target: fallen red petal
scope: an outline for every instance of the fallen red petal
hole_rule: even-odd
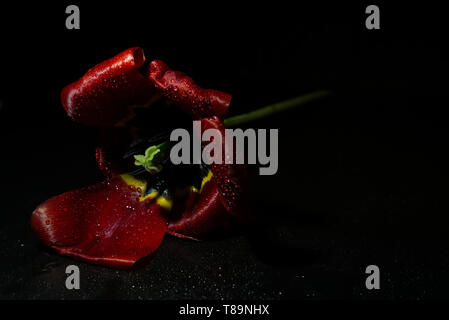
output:
[[[153,200],[140,201],[140,191],[133,186],[129,186],[119,175],[118,176],[109,181],[100,183],[56,196],[48,200],[36,208],[31,219],[31,225],[38,236],[44,243],[61,254],[70,256],[88,262],[114,267],[131,267],[138,260],[154,252],[160,245],[166,231],[166,221],[163,215],[162,208]]]

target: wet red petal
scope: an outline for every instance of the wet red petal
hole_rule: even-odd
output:
[[[211,89],[204,89],[195,84],[193,80],[182,72],[170,70],[168,66],[163,62],[159,60],[155,60],[150,63],[148,77],[154,84],[159,92],[167,99],[171,102],[177,105],[183,110],[189,114],[195,119],[199,119],[204,117],[217,116],[222,118],[226,115],[232,96],[227,93]]]
[[[139,201],[140,194],[137,189],[126,184],[121,177],[117,176],[108,182],[104,182],[59,195],[48,200],[36,208],[31,219],[31,225],[38,236],[45,244],[62,254],[93,263],[114,267],[130,267],[137,261],[155,251],[159,246],[166,231],[166,222],[163,216],[162,209],[156,202],[151,200]]]
[[[206,236],[214,231],[218,228],[228,225],[234,221],[242,223],[248,222],[251,218],[251,213],[248,201],[248,175],[246,165],[230,164],[225,164],[225,150],[231,148],[231,144],[224,140],[224,132],[225,128],[219,117],[212,117],[201,120],[201,129],[203,132],[208,129],[216,129],[220,131],[222,135],[223,148],[222,155],[223,164],[211,164],[211,170],[213,175],[210,181],[206,182],[201,193],[191,192],[190,198],[184,203],[184,210],[181,216],[169,222],[168,228],[168,232],[172,235],[185,238],[200,239]],[[235,160],[235,150],[231,150],[233,151]]]
[[[129,106],[145,104],[156,94],[153,86],[137,69],[143,65],[145,60],[144,54],[141,48],[136,47],[128,49],[117,55],[91,68],[83,77],[67,86],[61,91],[61,101],[67,113],[73,120],[87,125],[106,126],[114,125],[121,121],[132,116],[132,111]]]
[[[236,149],[233,150],[231,141],[225,141],[225,127],[221,120],[216,117],[201,119],[201,130],[204,131],[208,129],[216,129],[221,132],[223,145],[222,156],[222,164],[212,164],[211,169],[213,173],[213,180],[216,184],[219,191],[222,204],[231,215],[238,220],[243,221],[247,220],[249,214],[247,189],[248,191],[248,174],[246,165],[242,164],[226,164],[225,161],[226,150],[228,150],[234,154],[234,161],[236,158]]]
[[[230,217],[221,202],[220,195],[215,183],[211,182],[207,182],[204,186],[204,188],[201,193],[192,191],[184,205],[184,209],[182,215],[177,219],[168,223],[168,233],[174,236],[196,240],[200,239],[211,233],[211,231],[215,230],[220,227],[224,227],[230,225]]]

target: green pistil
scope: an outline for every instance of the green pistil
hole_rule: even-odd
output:
[[[135,166],[143,166],[145,170],[154,175],[160,172],[163,168],[161,163],[165,159],[167,155],[167,151],[169,150],[169,142],[162,142],[164,143],[147,148],[144,155],[134,155],[135,161]]]

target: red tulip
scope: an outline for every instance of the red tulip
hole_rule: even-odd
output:
[[[245,202],[247,173],[245,165],[215,164],[208,167],[203,165],[186,168],[168,163],[161,165],[162,171],[150,173],[144,170],[138,170],[120,156],[127,149],[123,147],[132,140],[127,127],[102,129],[101,143],[96,150],[97,161],[107,180],[103,182],[53,197],[36,208],[31,219],[31,225],[40,239],[48,246],[62,254],[86,261],[114,267],[130,267],[138,260],[154,252],[159,246],[165,233],[185,238],[200,239],[220,227],[227,226],[236,221],[245,221],[247,217]],[[202,129],[215,128],[225,132],[222,120],[226,114],[231,100],[231,95],[216,90],[204,89],[195,84],[192,79],[180,72],[170,70],[168,66],[159,60],[151,62],[145,77],[141,71],[145,61],[142,48],[131,48],[89,70],[81,79],[64,88],[61,94],[62,103],[68,115],[77,122],[104,127],[126,123],[134,114],[134,106],[139,105],[149,106],[161,96],[169,104],[177,107],[193,119],[201,119]],[[146,149],[152,145],[151,139],[143,140]],[[191,171],[181,183],[180,178],[185,170]]]

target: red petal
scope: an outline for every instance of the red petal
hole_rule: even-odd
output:
[[[71,256],[81,260],[113,267],[130,267],[138,260],[154,252],[160,245],[166,231],[166,222],[162,214],[162,209],[154,200],[139,201],[140,191],[134,187],[127,184],[120,175],[108,182],[104,182],[59,195],[48,200],[36,208],[31,219],[32,228],[43,242],[61,254]]]
[[[220,197],[223,205],[230,214],[236,219],[242,221],[247,220],[249,211],[248,204],[248,197],[247,193],[248,187],[248,174],[246,165],[242,164],[225,164],[225,158],[226,150],[234,153],[234,159],[236,159],[235,150],[232,150],[232,145],[230,141],[225,141],[225,127],[221,120],[216,117],[201,119],[201,130],[204,131],[208,129],[215,129],[219,130],[222,136],[223,147],[222,154],[222,164],[212,164],[211,169],[213,173],[213,182],[214,180],[220,193]]]
[[[185,207],[181,217],[168,223],[168,233],[174,236],[196,240],[201,239],[212,231],[220,227],[224,227],[230,225],[230,217],[221,203],[220,195],[215,183],[211,182],[207,182],[204,187],[201,193],[191,191],[188,200],[184,203]]]
[[[72,83],[64,88],[61,93],[61,101],[67,113],[73,120],[87,125],[106,126],[114,125],[132,115],[132,111],[129,106],[145,104],[156,94],[153,86],[137,69],[143,65],[145,60],[143,50],[138,47],[134,47],[126,50],[112,58],[105,61],[91,68],[82,78],[77,81]]]
[[[191,192],[190,198],[184,203],[185,207],[182,215],[174,221],[170,221],[168,227],[168,233],[175,236],[186,238],[199,239],[211,233],[218,228],[229,225],[233,221],[245,223],[251,218],[248,202],[248,175],[246,165],[228,164],[224,164],[225,156],[225,150],[231,148],[231,144],[224,141],[225,133],[225,128],[222,122],[216,117],[201,119],[201,129],[203,132],[207,129],[216,129],[220,131],[222,135],[223,149],[222,153],[223,159],[223,164],[211,164],[211,170],[213,175],[210,181],[206,182],[201,193]]]
[[[150,63],[148,77],[154,84],[159,92],[170,101],[177,105],[183,110],[189,114],[195,119],[199,119],[204,117],[217,116],[222,118],[226,115],[232,96],[227,93],[211,89],[204,89],[195,84],[193,80],[182,72],[170,70],[168,66],[163,62],[159,60],[155,60]]]

